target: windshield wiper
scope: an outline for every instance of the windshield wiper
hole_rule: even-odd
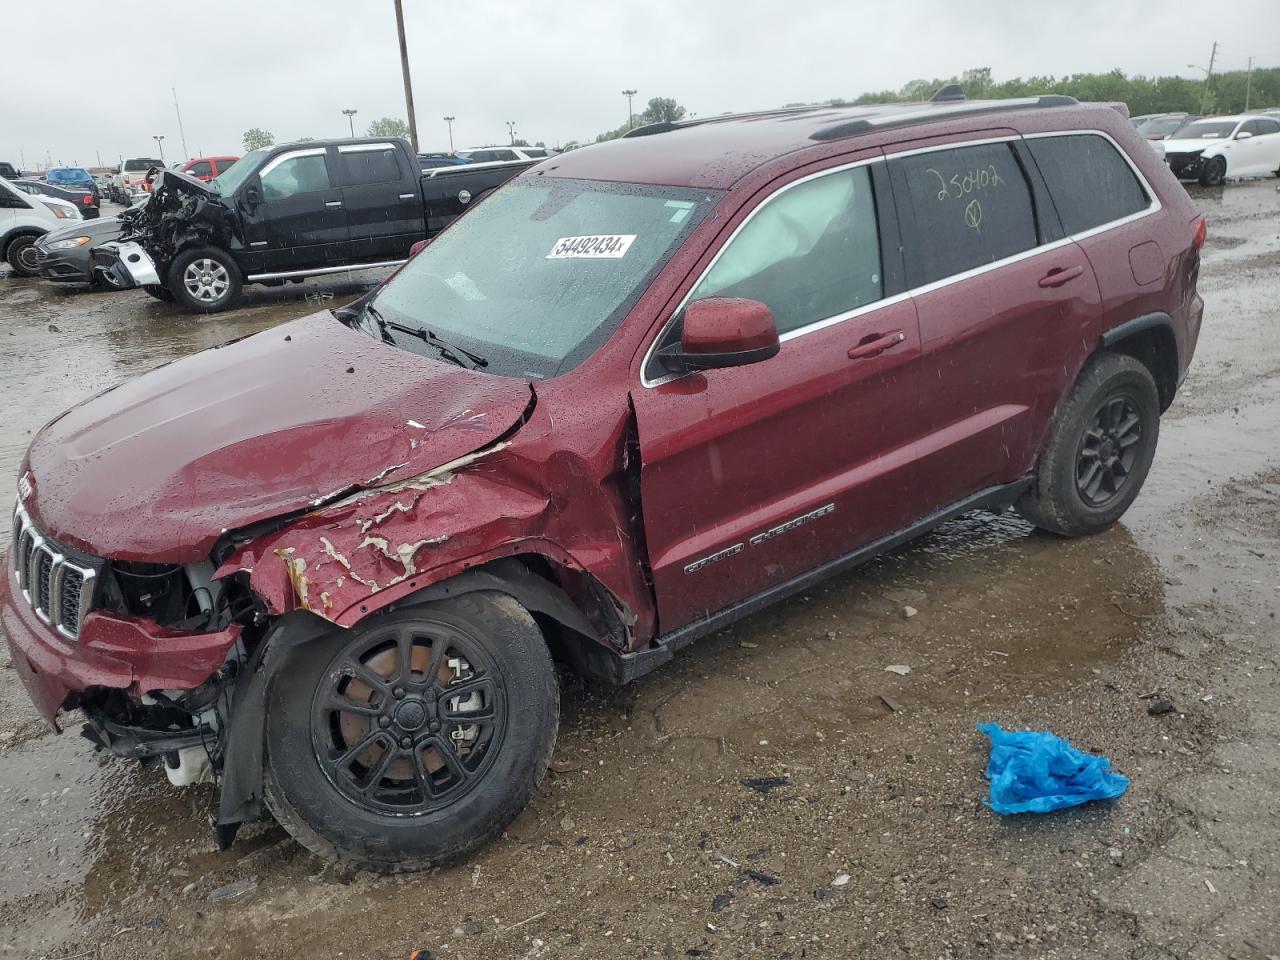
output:
[[[416,337],[436,348],[441,358],[467,369],[476,369],[488,366],[488,361],[483,357],[448,342],[429,329],[405,325],[386,318],[370,303],[364,309],[374,320],[384,341],[393,344],[394,340],[387,331],[392,330]]]

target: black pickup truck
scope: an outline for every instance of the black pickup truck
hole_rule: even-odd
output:
[[[470,205],[536,161],[496,162],[422,170],[406,142],[398,139],[347,139],[294,143],[252,151],[209,184],[169,169],[157,173],[149,202],[121,216],[126,230],[119,240],[94,248],[92,270],[105,272],[122,287],[141,287],[160,300],[174,300],[190,310],[213,313],[234,304],[244,283],[280,284],[313,276],[404,262],[415,242],[435,235]]]

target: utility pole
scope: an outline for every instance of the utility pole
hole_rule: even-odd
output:
[[[632,98],[638,91],[634,89],[624,89],[621,94],[627,98],[628,106],[628,131],[634,127],[634,113],[632,107]]]
[[[342,113],[349,119],[349,129],[352,140],[354,138],[353,116],[359,111],[354,108],[347,108],[342,110]]]
[[[164,135],[153,135],[153,139],[157,142],[160,155],[161,166],[163,166],[165,161],[164,160],[163,147],[162,142],[164,138]]]
[[[411,145],[414,153],[419,151],[409,65],[407,51],[402,4],[402,0],[394,0],[394,5],[396,18],[400,52]]]
[[[1245,98],[1244,111],[1248,113],[1250,99],[1251,87],[1251,78],[1253,57],[1248,57],[1248,67],[1246,83],[1246,93]]]
[[[187,146],[185,140],[185,136],[175,87],[171,87],[177,119],[184,158],[189,160],[191,155],[187,151]]]
[[[448,126],[449,151],[452,155],[454,152],[454,144],[452,134],[452,122],[457,118],[454,116],[446,116],[442,118]]]
[[[1207,109],[1207,100],[1216,57],[1218,42],[1214,41],[1211,52],[1211,56],[1206,74],[1206,77],[1202,93],[1200,108],[1201,115],[1205,113]]]

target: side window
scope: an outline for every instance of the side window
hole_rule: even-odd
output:
[[[1130,166],[1111,143],[1102,137],[1090,134],[1028,138],[1026,144],[1045,180],[1067,234],[1072,235],[1124,218],[1148,208],[1150,199]]]
[[[1280,133],[1280,121],[1264,118],[1257,121],[1261,128],[1260,133],[1264,135],[1268,135]]]
[[[324,155],[315,154],[287,158],[261,176],[262,192],[265,200],[281,200],[297,194],[325,190],[331,186]]]
[[[1032,249],[1039,243],[1030,189],[1019,163],[1007,142],[937,150],[890,160],[889,167],[895,195],[903,214],[902,231],[910,284],[915,285],[937,281]]]
[[[787,189],[764,203],[727,246],[691,294],[691,301],[711,297],[738,297],[761,301],[771,308],[780,335],[881,299],[883,292],[878,229],[869,169],[862,166],[825,175]]]
[[[222,159],[215,161],[216,173],[218,176],[230,169],[237,161],[230,159]]]
[[[192,177],[208,176],[212,176],[212,167],[209,161],[200,161],[190,167],[186,172]]]
[[[1258,126],[1258,121],[1252,120],[1242,124],[1235,135],[1237,137],[1242,133],[1248,133],[1252,135],[1256,135],[1260,132]]]
[[[338,151],[339,163],[342,168],[344,183],[351,185],[373,184],[397,181],[401,180],[401,173],[394,148],[389,147],[384,149],[367,149],[355,151]]]

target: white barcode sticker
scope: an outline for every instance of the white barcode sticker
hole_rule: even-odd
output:
[[[623,258],[637,235],[590,235],[560,238],[554,244],[546,259],[596,258]]]

